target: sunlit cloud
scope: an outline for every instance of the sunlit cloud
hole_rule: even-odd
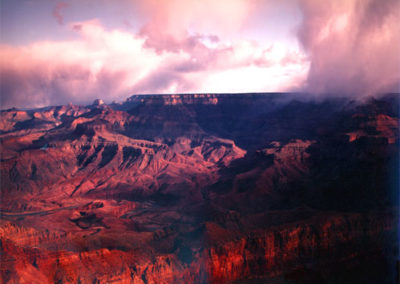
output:
[[[55,17],[65,35],[62,39],[34,40],[27,44],[17,46],[6,44],[0,45],[1,107],[27,107],[69,103],[87,103],[99,97],[109,100],[121,100],[135,93],[168,93],[301,91],[322,95],[326,94],[359,97],[398,90],[400,78],[400,25],[400,2],[393,0],[334,0],[321,2],[316,0],[286,0],[280,3],[279,9],[273,9],[276,2],[259,0],[209,0],[135,1],[121,0],[115,3],[131,8],[135,17],[120,19],[121,27],[109,27],[106,23],[109,18],[100,18],[71,22],[62,13],[67,6],[62,2],[52,6],[49,16],[54,24]],[[302,18],[295,25],[282,30],[292,30],[285,37],[274,38],[269,31],[291,22],[287,10],[292,16],[298,10]],[[273,26],[267,19],[269,11],[282,13]],[[68,11],[75,9],[87,2],[71,1],[68,5]],[[246,38],[245,34],[254,34],[257,38]],[[260,30],[254,33],[247,33],[255,27]],[[260,25],[265,21],[269,26]]]
[[[302,73],[308,66],[303,54],[273,46],[265,48],[254,42],[242,41],[228,44],[218,41],[217,37],[205,35],[190,35],[178,43],[176,49],[165,48],[162,52],[146,44],[148,37],[144,34],[133,34],[126,31],[105,29],[97,19],[89,21],[71,24],[69,28],[79,34],[79,38],[74,40],[36,42],[24,47],[16,47],[4,46],[0,47],[2,84],[2,100],[3,107],[20,106],[39,106],[72,102],[87,103],[98,97],[108,100],[120,100],[134,93],[208,92],[217,91],[243,91],[247,89],[263,91],[274,91],[278,86],[289,88],[293,84],[293,78],[282,77],[277,81],[273,75],[278,69],[281,74],[293,72],[297,76],[300,68]],[[285,58],[296,53],[298,57],[294,62],[284,63]]]

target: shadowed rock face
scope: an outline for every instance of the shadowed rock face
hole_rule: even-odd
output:
[[[0,128],[1,154],[1,218],[0,222],[1,278],[4,283],[324,283],[392,283],[396,281],[398,202],[398,150],[399,133],[398,94],[360,103],[345,100],[299,101],[294,94],[271,94],[211,95],[133,96],[122,104],[81,106],[69,105],[24,111],[12,109],[1,112]]]

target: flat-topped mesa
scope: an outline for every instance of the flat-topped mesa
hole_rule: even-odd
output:
[[[218,96],[215,94],[173,94],[169,95],[134,95],[127,99],[127,102],[138,102],[146,104],[154,104],[171,105],[194,104],[214,104],[214,105],[218,103]]]
[[[277,94],[261,93],[230,94],[229,93],[215,94],[204,93],[202,94],[175,94],[153,95],[134,95],[130,97],[125,101],[128,103],[139,103],[150,104],[171,105],[194,104],[215,105],[224,101],[239,101],[245,103],[249,103],[249,98],[251,99],[250,102],[258,99],[261,100],[269,100]]]

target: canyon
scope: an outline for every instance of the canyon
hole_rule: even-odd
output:
[[[0,269],[2,283],[397,283],[399,265],[398,226],[399,212],[399,93],[357,101],[339,98],[307,99],[297,93],[257,94],[213,94],[135,95],[120,103],[105,104],[99,99],[91,105],[67,105],[25,110],[15,109],[1,110],[0,129],[1,156]]]

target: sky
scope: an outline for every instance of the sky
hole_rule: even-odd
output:
[[[121,101],[134,94],[179,93],[302,92],[322,96],[346,96],[357,98],[391,92],[399,92],[400,78],[400,1],[395,0],[147,0],[0,0],[0,104],[2,109],[12,107],[37,107],[70,103],[87,104],[99,97],[108,102]]]

